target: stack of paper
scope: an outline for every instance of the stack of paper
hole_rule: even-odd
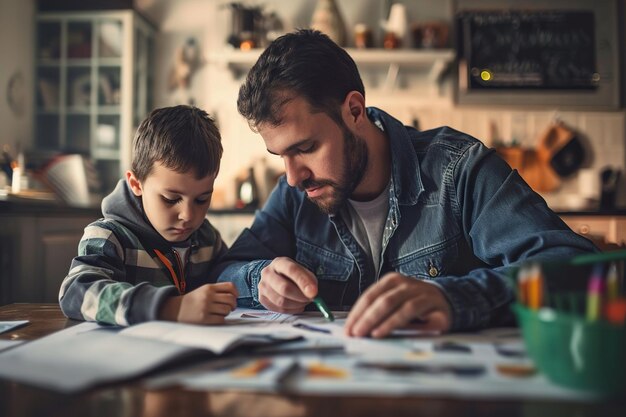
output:
[[[63,392],[73,392],[90,388],[95,385],[135,377],[176,360],[193,356],[219,355],[241,346],[260,346],[301,339],[299,334],[263,334],[259,331],[247,332],[240,328],[201,326],[155,321],[125,328],[101,326],[95,323],[84,323],[0,353],[0,377]]]

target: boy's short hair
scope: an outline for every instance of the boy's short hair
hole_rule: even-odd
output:
[[[276,126],[281,124],[281,108],[293,98],[302,97],[308,102],[313,112],[323,112],[338,123],[342,123],[340,106],[350,92],[357,91],[365,97],[365,89],[355,62],[346,51],[335,43],[327,35],[315,30],[302,29],[280,36],[268,46],[248,73],[245,83],[240,87],[237,104],[239,113],[245,117],[253,130],[258,130],[258,125],[266,123]]]
[[[196,107],[184,105],[154,109],[142,122],[138,128],[134,137],[131,169],[138,180],[143,181],[151,174],[155,162],[159,162],[167,168],[182,173],[193,170],[197,179],[203,178],[210,174],[218,174],[223,150],[219,131],[213,119],[204,111]]]

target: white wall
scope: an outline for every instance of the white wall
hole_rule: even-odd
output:
[[[0,146],[9,145],[14,153],[19,142],[24,150],[29,147],[32,142],[33,132],[33,68],[34,56],[33,52],[34,38],[34,17],[35,9],[34,0],[0,0],[0,124],[2,131],[0,138]],[[13,110],[8,101],[7,96],[9,85],[12,79],[16,99],[17,111]]]

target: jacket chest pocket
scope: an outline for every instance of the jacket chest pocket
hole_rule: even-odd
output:
[[[404,275],[425,279],[435,279],[440,276],[445,276],[451,271],[458,260],[458,245],[454,242],[444,242],[444,243],[432,246],[428,248],[404,255],[392,263],[392,269]]]
[[[342,305],[342,297],[354,267],[353,261],[350,258],[309,243],[302,240],[298,240],[296,246],[297,246],[296,261],[309,270],[315,275],[318,281],[318,292],[325,300],[329,306],[338,306]]]

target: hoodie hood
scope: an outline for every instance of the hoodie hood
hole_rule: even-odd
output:
[[[134,195],[132,191],[125,180],[120,180],[116,186],[113,192],[103,199],[101,207],[105,219],[113,220],[118,222],[134,232],[136,236],[140,236],[144,242],[154,248],[167,248],[171,246],[153,227],[147,218],[144,212],[141,198]]]

